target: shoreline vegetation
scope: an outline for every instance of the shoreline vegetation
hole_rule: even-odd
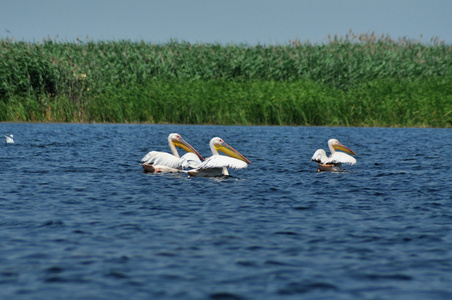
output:
[[[47,39],[41,42],[22,42],[11,39],[0,39],[0,122],[7,122],[163,123],[184,124],[251,125],[355,126],[371,127],[452,127],[452,46],[436,39],[426,43],[404,38],[395,40],[383,35],[365,34],[357,35],[351,32],[344,37],[330,37],[324,45],[294,40],[282,45],[212,44],[191,44],[187,42],[171,41],[164,44],[155,44],[146,42],[77,40],[69,42]]]

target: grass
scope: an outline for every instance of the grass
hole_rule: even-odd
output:
[[[428,44],[405,39],[393,40],[386,36],[350,34],[343,38],[334,37],[322,45],[293,41],[285,45],[243,45],[195,44],[174,41],[164,44],[125,41],[111,42],[76,41],[71,43],[48,40],[38,43],[17,42],[13,40],[0,40],[0,121],[116,122],[176,123],[201,124],[383,126],[452,127],[452,47],[434,39]]]

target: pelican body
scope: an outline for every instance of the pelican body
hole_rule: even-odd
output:
[[[145,172],[159,173],[162,172],[182,172],[183,168],[195,167],[195,166],[199,165],[204,158],[189,144],[177,133],[171,133],[168,137],[168,141],[172,154],[158,151],[150,151],[142,160],[142,165]],[[181,157],[176,148],[177,147],[181,148],[188,152],[188,153]]]
[[[12,144],[13,142],[14,144],[13,135],[11,134],[9,135],[5,135],[6,141],[6,143]]]
[[[356,163],[356,159],[348,154],[341,152],[336,152],[336,150],[341,150],[348,153],[352,155],[357,155],[356,153],[344,145],[340,143],[337,139],[330,139],[328,142],[328,146],[331,153],[329,157],[326,154],[325,150],[321,149],[316,150],[316,151],[310,160],[318,163],[318,171],[343,171],[342,164],[348,164],[352,165]]]
[[[213,137],[209,143],[212,154],[212,156],[208,158],[197,166],[186,172],[191,176],[215,177],[218,176],[229,176],[228,168],[236,169],[240,169],[247,168],[248,164],[252,164],[249,160],[236,150],[230,146],[222,139],[218,137]],[[221,151],[228,156],[220,155],[218,151]]]

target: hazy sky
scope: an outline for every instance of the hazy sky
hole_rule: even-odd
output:
[[[356,33],[366,33],[387,34],[394,39],[405,36],[426,42],[435,36],[449,44],[452,44],[452,0],[378,0],[373,1],[359,0],[279,0],[272,1],[244,0],[163,0],[159,1],[149,0],[17,0],[0,0],[0,38],[13,38],[20,41],[40,41],[48,37],[62,41],[73,41],[77,38],[93,40],[141,40],[157,43],[163,43],[173,39],[181,41],[211,43],[283,44],[295,39],[317,43],[325,42],[329,34],[343,36],[351,30]]]

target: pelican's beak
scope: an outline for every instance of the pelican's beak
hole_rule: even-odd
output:
[[[191,152],[198,156],[203,162],[204,158],[189,144],[184,140],[181,138],[177,140],[173,140],[172,143],[176,146],[183,149],[188,152]]]
[[[236,150],[223,141],[221,144],[216,144],[215,147],[218,151],[220,151],[231,157],[241,160],[249,164],[251,164],[251,162],[249,160]]]
[[[332,147],[336,150],[340,150],[348,153],[354,155],[358,155],[355,152],[344,145],[340,143],[337,144]]]

